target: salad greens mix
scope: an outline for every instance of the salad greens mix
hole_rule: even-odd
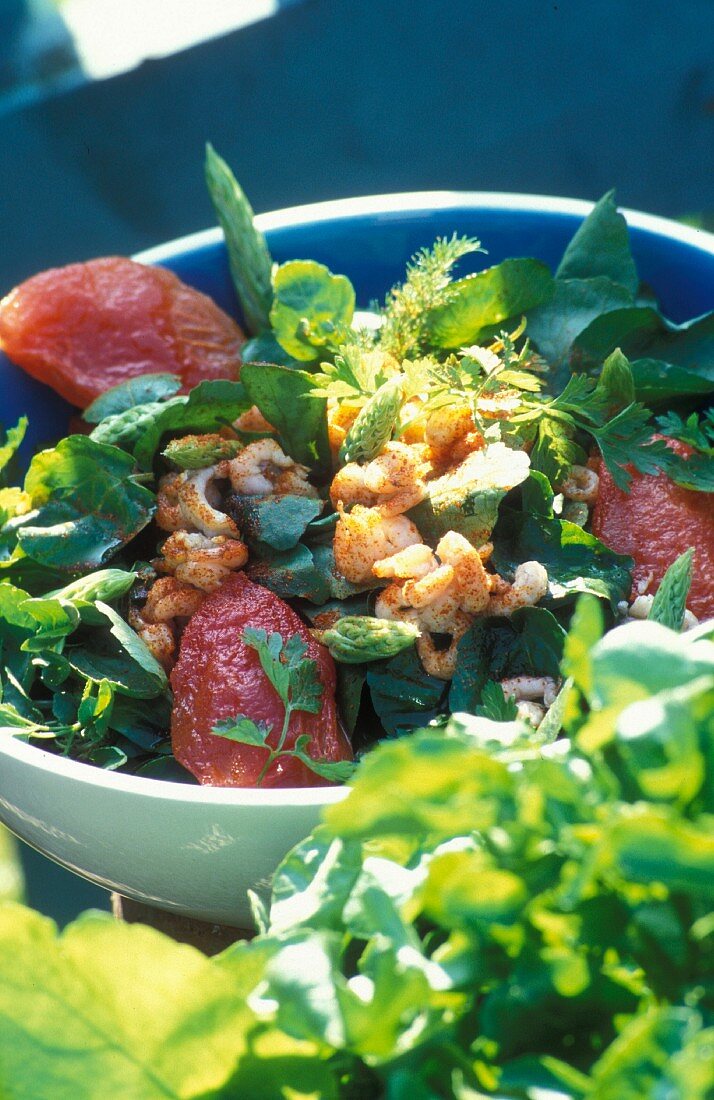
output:
[[[275,875],[270,898],[254,898],[261,934],[210,959],[143,926],[117,924],[107,914],[87,913],[59,935],[49,920],[13,904],[0,905],[0,1093],[9,1098],[69,1097],[88,1100],[106,1096],[312,1100],[544,1100],[707,1100],[714,1092],[714,638],[711,624],[682,634],[655,622],[632,623],[603,636],[603,601],[584,594],[561,646],[565,687],[559,697],[560,716],[536,730],[516,718],[455,713],[445,725],[378,746],[364,759],[347,799],[328,808],[322,824],[287,856]],[[561,724],[568,738],[554,739]]]
[[[578,593],[597,596],[608,627],[627,616],[633,561],[609,549],[589,530],[594,494],[588,495],[589,455],[596,452],[614,485],[627,491],[633,475],[664,471],[675,484],[703,493],[713,490],[714,313],[677,326],[664,317],[634,268],[625,222],[609,193],[596,204],[571,241],[555,274],[536,259],[512,259],[458,278],[458,262],[484,252],[479,241],[454,234],[417,253],[385,301],[359,313],[351,281],[310,259],[274,265],[248,202],[224,161],[209,147],[205,168],[249,334],[239,381],[205,380],[185,395],[171,374],[144,375],[103,393],[83,414],[91,433],[71,435],[33,457],[20,488],[13,460],[27,423],[10,428],[0,449],[6,487],[0,489],[0,723],[5,731],[98,766],[188,778],[173,760],[168,735],[171,699],[167,674],[174,658],[145,612],[167,573],[201,593],[237,567],[290,603],[308,620],[339,664],[338,703],[358,750],[433,722],[444,728],[455,711],[496,720],[522,715],[557,730],[565,704],[545,687],[522,708],[515,683],[532,676],[559,688],[564,641]],[[657,595],[655,618],[681,626],[691,565]],[[273,750],[251,717],[240,714],[215,724],[214,735]],[[196,569],[215,560],[210,585]],[[314,771],[333,778],[328,761],[315,761]],[[669,446],[664,436],[687,443],[689,455]],[[181,627],[162,621],[174,646]]]

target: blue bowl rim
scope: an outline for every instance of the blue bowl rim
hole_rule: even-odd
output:
[[[348,791],[345,787],[290,788],[263,790],[185,785],[160,779],[110,772],[56,755],[10,736],[0,737],[0,756],[5,754],[41,771],[53,773],[59,780],[75,780],[104,790],[192,804],[278,807],[324,805],[340,801]],[[365,216],[394,215],[469,207],[585,217],[595,205],[584,200],[506,192],[423,191],[348,198],[286,208],[258,215],[255,222],[263,232],[339,219],[357,219]],[[677,241],[714,255],[714,234],[675,222],[669,219],[626,208],[619,208],[630,226],[658,236]],[[221,228],[215,227],[185,236],[140,252],[133,258],[144,263],[165,263],[182,254],[219,244],[223,238]]]

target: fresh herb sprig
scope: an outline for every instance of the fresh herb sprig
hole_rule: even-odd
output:
[[[247,627],[242,634],[243,642],[257,652],[262,669],[284,705],[284,720],[275,745],[271,745],[268,740],[274,728],[271,724],[254,720],[243,714],[219,721],[212,729],[213,734],[242,744],[265,748],[269,752],[254,785],[261,786],[272,765],[279,759],[289,757],[297,758],[311,770],[322,777],[335,782],[344,782],[352,774],[353,764],[349,761],[335,762],[313,758],[307,751],[311,738],[306,734],[298,736],[292,748],[285,747],[292,715],[298,711],[316,714],[320,711],[323,689],[318,673],[317,662],[305,656],[308,644],[296,633],[285,641],[280,633],[274,632],[268,635],[265,630]]]

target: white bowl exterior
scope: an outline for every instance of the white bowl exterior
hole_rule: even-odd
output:
[[[22,839],[67,868],[129,898],[198,919],[246,928],[253,927],[247,890],[266,888],[271,874],[285,854],[317,825],[322,807],[346,796],[347,788],[318,788],[284,791],[242,791],[202,788],[110,773],[64,759],[6,736],[0,744],[2,767],[0,783],[0,819]]]

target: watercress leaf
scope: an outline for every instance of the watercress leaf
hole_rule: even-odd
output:
[[[557,279],[586,279],[603,276],[624,287],[632,294],[636,293],[639,283],[637,272],[630,248],[627,225],[624,217],[617,210],[614,200],[614,192],[610,191],[599,200],[579,227],[566,249],[556,273]]]
[[[84,411],[83,418],[87,423],[98,424],[106,418],[124,413],[136,407],[158,402],[177,393],[182,385],[181,379],[176,375],[168,373],[148,373],[127,380],[107,390],[94,400]]]
[[[309,373],[275,364],[250,363],[243,366],[241,377],[251,404],[255,404],[263,415],[276,430],[282,447],[295,460],[311,467],[326,470],[330,468],[330,452],[327,434],[326,398],[314,395],[314,380]]]
[[[253,210],[246,196],[226,162],[207,143],[205,162],[205,176],[212,203],[225,237],[231,273],[241,305],[247,329],[252,334],[259,333],[268,328],[273,295],[271,283],[272,260],[264,236],[255,226]]]
[[[142,425],[141,432],[134,449],[135,458],[141,468],[147,470],[151,468],[155,455],[165,435],[176,435],[194,432],[210,432],[229,425],[251,407],[252,402],[248,396],[242,382],[220,379],[204,380],[193,388],[187,397],[177,397],[158,406]]]
[[[552,274],[545,264],[536,259],[507,259],[501,263],[452,283],[445,303],[434,308],[427,313],[425,323],[427,336],[430,343],[443,348],[456,348],[477,342],[483,330],[488,330],[547,302],[554,290]]]
[[[100,599],[105,602],[118,599],[129,591],[137,577],[137,573],[116,568],[109,568],[90,573],[71,582],[60,589],[56,589],[47,593],[48,597],[78,603],[93,603]]]
[[[318,498],[288,495],[271,498],[258,498],[249,496],[231,495],[228,507],[240,530],[244,539],[260,553],[260,548],[255,544],[263,543],[279,551],[289,550],[296,546],[310,522],[319,517],[325,502]]]
[[[273,727],[265,722],[256,722],[244,715],[238,715],[232,719],[222,719],[213,726],[211,732],[215,735],[243,744],[261,747],[267,747],[267,738]]]
[[[562,520],[503,509],[493,534],[494,550],[494,565],[499,573],[512,575],[517,565],[526,561],[540,561],[548,572],[549,591],[545,601],[558,601],[572,596],[579,592],[588,592],[608,600],[613,608],[628,596],[631,586],[632,560],[609,549],[598,539],[575,524]]]
[[[455,474],[447,474],[428,482],[428,496],[409,513],[425,539],[434,542],[451,530],[455,530],[477,546],[487,541],[498,516],[499,505],[507,491],[525,480],[529,471],[529,458],[525,452],[513,450],[500,443],[493,443],[486,448],[471,455],[468,461],[468,479],[460,468]]]
[[[18,540],[22,550],[41,564],[72,572],[88,571],[104,563],[145,527],[152,517],[155,506],[155,496],[133,479],[133,463],[130,457],[117,448],[97,443],[86,436],[65,437],[54,449],[41,452],[32,459],[25,481],[25,489],[30,495],[36,509],[31,522],[18,529]]]
[[[585,279],[556,279],[554,286],[554,292],[547,302],[529,311],[527,317],[527,334],[543,357],[556,369],[567,363],[571,347],[576,338],[595,318],[612,310],[631,305],[631,295],[624,287],[603,276]]]
[[[155,421],[171,408],[178,409],[185,405],[186,397],[176,396],[162,402],[150,402],[127,409],[123,412],[108,416],[97,425],[89,435],[95,442],[118,447],[131,453],[147,429],[151,428]]]
[[[270,323],[276,338],[283,348],[298,361],[314,361],[326,345],[338,346],[342,341],[342,335],[351,323],[355,304],[355,293],[351,283],[345,276],[332,274],[325,265],[309,260],[293,260],[281,265],[274,274],[273,283],[274,298],[270,312]]]
[[[26,601],[22,608],[35,620],[35,632],[22,645],[23,649],[30,652],[40,652],[46,648],[51,648],[74,631],[80,623],[80,615],[74,604],[66,600],[55,598],[34,598]]]
[[[694,548],[689,548],[668,567],[657,589],[648,617],[651,620],[676,631],[681,631],[684,620],[687,600],[692,581],[693,569]]]
[[[413,647],[403,651],[386,662],[373,665],[367,672],[366,680],[374,708],[389,737],[398,737],[428,723],[443,710],[449,685],[426,673]]]

